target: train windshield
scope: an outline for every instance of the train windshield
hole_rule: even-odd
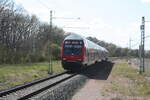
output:
[[[64,43],[64,55],[71,56],[81,56],[82,52],[83,41],[81,40],[66,40]]]

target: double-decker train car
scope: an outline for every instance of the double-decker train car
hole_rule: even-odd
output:
[[[107,60],[108,55],[108,51],[104,48],[85,38],[79,35],[75,34],[71,34],[65,38],[62,44],[61,56],[62,64],[63,68],[67,70],[78,70],[95,63],[100,61],[103,60]]]

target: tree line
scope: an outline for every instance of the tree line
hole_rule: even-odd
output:
[[[15,3],[10,0],[1,0],[0,3],[0,63],[18,63],[31,62],[42,61],[47,60],[49,56],[47,52],[48,51],[48,47],[49,45],[51,49],[55,49],[51,51],[53,55],[51,55],[54,59],[58,59],[60,54],[60,45],[65,36],[65,32],[61,29],[55,26],[53,26],[50,34],[50,29],[49,24],[41,22],[39,20],[35,15],[31,15],[31,17],[23,8],[16,5],[15,4]],[[49,39],[49,43],[48,41]]]
[[[123,48],[111,43],[108,43],[104,41],[101,41],[94,37],[88,37],[88,39],[96,43],[101,46],[106,48],[109,52],[109,56],[112,57],[139,57],[139,51],[140,50],[136,49]],[[145,52],[145,56],[146,58],[150,58],[150,51],[148,50],[146,51]]]

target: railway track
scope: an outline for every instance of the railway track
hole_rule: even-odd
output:
[[[69,74],[67,71],[65,72],[51,76],[35,81],[22,85],[16,87],[3,91],[0,92],[0,100],[2,99],[9,100],[13,100],[11,99],[15,100],[18,99],[16,100],[21,100],[28,99],[38,94],[59,84],[77,75],[75,74]]]

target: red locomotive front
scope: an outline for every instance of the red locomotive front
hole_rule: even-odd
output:
[[[62,45],[62,64],[64,68],[68,70],[77,69],[81,68],[84,57],[84,44],[83,40],[65,40]]]

